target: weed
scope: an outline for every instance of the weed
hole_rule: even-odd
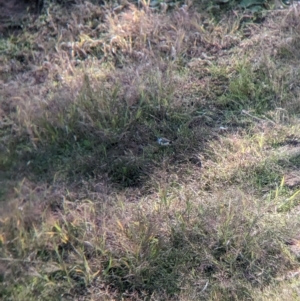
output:
[[[241,111],[241,110],[246,109],[246,110],[250,107],[256,111],[256,112],[261,113],[273,107],[273,100],[275,96],[275,92],[271,82],[269,78],[269,75],[265,73],[263,69],[261,70],[256,70],[251,66],[246,63],[241,63],[236,69],[236,75],[231,77],[228,87],[228,92],[221,96],[218,102],[222,105],[228,108]]]

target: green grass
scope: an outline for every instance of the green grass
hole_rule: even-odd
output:
[[[0,73],[3,89],[0,95],[0,202],[0,297],[6,300],[65,300],[69,298],[87,300],[181,300],[297,300],[299,282],[294,273],[299,270],[299,260],[295,252],[299,234],[299,186],[288,185],[287,177],[298,168],[297,138],[299,130],[298,79],[297,43],[286,42],[287,34],[297,39],[300,29],[297,11],[268,13],[262,24],[266,35],[251,20],[241,26],[242,12],[230,13],[220,12],[217,20],[205,10],[198,14],[178,7],[167,13],[150,11],[148,7],[124,7],[111,16],[112,3],[101,7],[88,3],[78,6],[61,8],[52,5],[49,15],[36,20],[16,37],[1,42],[7,68],[11,68],[10,76]],[[159,136],[172,140],[172,144],[164,147],[156,143]],[[17,68],[10,65],[11,60],[16,60]],[[250,35],[244,36],[245,29],[250,30]],[[55,29],[63,28],[60,35]]]

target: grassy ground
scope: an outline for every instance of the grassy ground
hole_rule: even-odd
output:
[[[298,8],[270,11],[260,14],[214,11],[204,5],[179,6],[167,11],[153,11],[145,4],[138,8],[127,3],[99,6],[87,2],[83,3],[71,6],[50,6],[47,16],[24,18],[22,30],[13,35],[3,35],[0,40],[1,60],[0,83],[0,296],[5,300],[120,300],[300,300],[299,264],[300,250],[299,216],[300,158],[300,125],[299,78],[300,12]],[[165,137],[173,141],[170,146],[159,146],[157,137]]]

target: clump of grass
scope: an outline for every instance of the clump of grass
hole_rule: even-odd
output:
[[[228,109],[228,108],[241,111],[241,110],[250,108],[256,112],[261,113],[274,108],[276,97],[276,90],[269,74],[270,70],[268,69],[264,70],[262,67],[258,69],[252,66],[248,63],[242,63],[236,67],[236,74],[230,77],[228,88],[228,92],[223,95],[218,99],[218,103]]]
[[[4,258],[12,258],[8,262],[10,272],[9,277],[16,277],[15,285],[8,286],[5,293],[8,298],[22,300],[34,297],[38,288],[49,287],[41,291],[44,299],[54,300],[60,294],[67,290],[78,293],[91,292],[100,285],[123,296],[140,297],[160,294],[169,300],[175,300],[179,294],[184,294],[181,287],[189,287],[197,297],[206,299],[222,294],[225,299],[239,300],[251,296],[251,289],[268,285],[274,278],[293,268],[296,263],[287,250],[283,251],[285,239],[294,235],[290,223],[298,222],[275,212],[273,199],[264,201],[233,191],[224,194],[219,197],[210,199],[190,195],[178,202],[171,189],[168,194],[151,199],[153,209],[143,212],[149,205],[143,202],[137,207],[126,207],[120,202],[109,209],[103,204],[98,206],[87,200],[71,202],[64,198],[60,207],[38,207],[41,213],[36,220],[31,209],[39,195],[28,188],[28,183],[23,182],[23,196],[26,190],[32,197],[3,221],[3,229],[12,228],[2,236],[1,252]],[[202,287],[200,291],[194,287],[196,282]],[[16,273],[22,269],[23,275]],[[25,272],[29,266],[30,273]]]
[[[202,283],[202,298],[222,295],[222,298],[238,300],[246,298],[251,295],[249,287],[269,283],[279,271],[277,263],[282,260],[281,268],[285,269],[285,265],[294,264],[286,258],[280,257],[282,253],[281,238],[285,236],[285,228],[277,228],[275,232],[266,229],[273,224],[266,213],[253,212],[249,207],[253,207],[253,200],[247,200],[243,197],[235,199],[222,196],[223,200],[218,200],[213,204],[207,205],[199,209],[197,218],[191,220],[191,224],[183,224],[174,233],[174,240],[175,248],[181,249],[178,257],[185,256],[184,265],[187,269],[186,271],[194,270],[194,273],[188,273],[193,280]],[[272,232],[272,236],[267,243],[266,239]],[[268,268],[263,268],[266,261]],[[265,229],[260,232],[261,227]]]
[[[112,181],[119,185],[124,186],[136,185],[144,181],[153,161],[159,162],[165,158],[176,159],[184,149],[189,154],[202,147],[199,141],[204,141],[209,135],[209,130],[197,131],[195,127],[191,125],[193,111],[189,108],[179,104],[173,93],[175,83],[171,83],[176,77],[176,70],[172,70],[172,66],[166,70],[162,70],[159,65],[154,67],[141,69],[139,76],[136,80],[135,94],[133,101],[126,93],[127,87],[123,88],[121,84],[124,79],[126,70],[120,74],[118,79],[109,80],[109,74],[105,78],[107,82],[102,78],[98,80],[87,74],[83,77],[81,87],[69,95],[64,92],[53,95],[43,102],[36,103],[32,109],[28,110],[28,105],[19,105],[17,112],[19,131],[18,139],[21,147],[28,150],[20,156],[27,168],[40,177],[44,175],[51,178],[55,174],[62,178],[71,176],[73,179],[80,175],[87,176],[94,176],[99,173],[108,173]],[[157,142],[157,137],[166,136],[175,143],[168,148],[161,148]]]
[[[243,36],[241,19],[228,15],[217,22],[203,13],[193,13],[185,7],[176,9],[168,15],[154,13],[146,4],[140,9],[133,6],[122,6],[113,12],[110,4],[100,7],[87,3],[76,6],[71,17],[53,6],[49,14],[35,23],[28,34],[39,24],[43,33],[51,33],[52,38],[45,34],[29,38],[22,57],[17,56],[17,46],[25,45],[26,34],[11,41],[11,57],[6,53],[8,59],[18,59],[17,67],[32,68],[22,78],[35,80],[30,89],[20,88],[15,111],[9,113],[13,123],[0,132],[1,141],[5,141],[5,152],[1,164],[16,177],[26,174],[31,181],[25,179],[12,190],[3,191],[1,198],[8,199],[7,206],[0,206],[0,280],[3,284],[0,294],[8,300],[55,300],[68,297],[101,300],[121,299],[136,300],[234,300],[255,299],[258,292],[271,287],[299,264],[287,244],[290,239],[296,237],[299,220],[294,212],[298,204],[298,190],[285,188],[284,173],[299,162],[298,156],[283,165],[278,158],[278,147],[287,137],[289,132],[298,133],[298,126],[291,127],[291,110],[286,108],[289,97],[297,98],[297,92],[288,88],[294,73],[286,74],[289,65],[276,67],[284,62],[266,56],[278,41],[263,40],[266,45],[257,45],[260,29],[249,24],[250,38]],[[4,108],[6,99],[17,100],[9,83],[0,102]],[[168,147],[160,147],[155,140],[163,135],[174,142]],[[191,164],[195,156],[203,164]],[[44,50],[39,56],[35,53],[42,45]],[[8,132],[12,134],[6,142],[5,137]],[[29,65],[30,60],[40,67]],[[278,105],[283,107],[278,115]],[[260,55],[263,48],[266,55]]]

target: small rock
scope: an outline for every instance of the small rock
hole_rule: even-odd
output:
[[[171,144],[173,144],[171,143],[173,142],[168,139],[161,137],[157,139],[158,144],[162,146],[167,146]]]

